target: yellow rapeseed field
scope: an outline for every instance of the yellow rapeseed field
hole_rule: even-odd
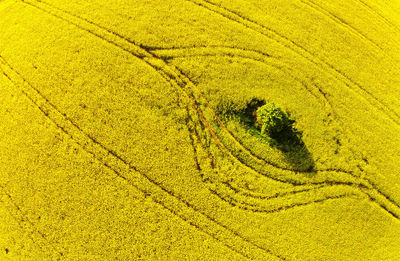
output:
[[[336,260],[400,260],[400,4],[399,0],[143,0],[0,0],[0,260]],[[260,103],[277,103],[295,122],[295,126],[302,134],[303,148],[285,150],[267,142],[256,128],[242,118]]]

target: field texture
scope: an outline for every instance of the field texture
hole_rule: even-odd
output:
[[[0,0],[0,260],[394,260],[400,260],[400,3],[395,0],[109,0]],[[241,116],[253,101],[275,102],[290,114],[306,145],[301,151],[283,150],[269,144]]]

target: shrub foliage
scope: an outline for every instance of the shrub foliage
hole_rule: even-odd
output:
[[[255,126],[260,130],[261,134],[269,136],[277,141],[282,144],[286,144],[299,145],[301,142],[301,133],[295,129],[293,125],[295,121],[290,119],[290,115],[281,109],[280,106],[274,103],[268,103],[256,109],[256,119]]]
[[[272,137],[277,136],[286,130],[291,129],[294,121],[289,119],[288,114],[282,110],[279,106],[274,103],[268,103],[258,108],[256,112],[256,125],[261,129],[261,133]]]

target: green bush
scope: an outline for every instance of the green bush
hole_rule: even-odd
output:
[[[258,108],[256,112],[256,126],[261,129],[261,133],[269,136],[273,138],[277,138],[283,134],[292,130],[294,121],[290,119],[288,114],[282,110],[279,106],[274,103],[268,103]]]

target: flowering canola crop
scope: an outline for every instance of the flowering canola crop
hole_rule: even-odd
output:
[[[108,1],[78,0],[0,0],[0,260],[400,260],[400,5],[398,1],[360,0],[355,1],[291,0],[189,0],[167,1],[112,0]],[[267,141],[245,118],[257,102],[278,104],[289,114],[301,136],[302,150],[280,149]]]

